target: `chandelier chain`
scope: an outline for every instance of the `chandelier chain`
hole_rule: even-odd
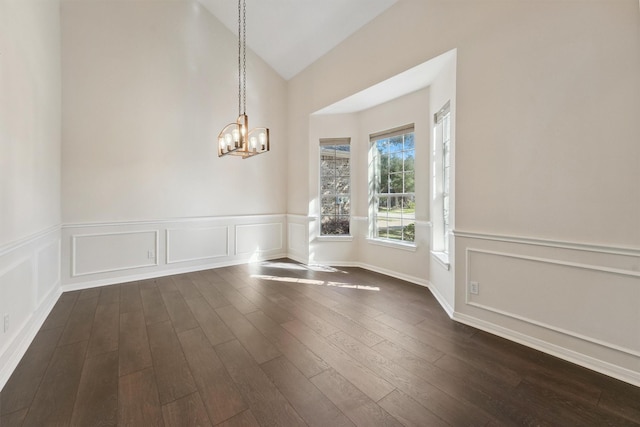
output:
[[[238,115],[242,115],[242,106],[241,102],[242,98],[242,84],[241,63],[242,43],[241,34],[241,23],[242,25],[241,19],[242,15],[241,14],[241,4],[238,0],[238,111]]]
[[[242,77],[243,87],[242,91],[243,97],[242,103],[243,105],[243,114],[246,113],[246,0],[243,0],[243,7],[242,28],[243,32],[242,37],[243,60],[242,69],[243,75]]]

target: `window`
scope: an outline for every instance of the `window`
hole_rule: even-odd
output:
[[[415,158],[414,127],[412,123],[406,126],[371,135],[370,166],[370,210],[371,215],[370,234],[372,238],[411,243],[415,242],[415,177],[414,172]]]
[[[341,138],[339,139],[320,139],[320,193],[321,207],[320,236],[333,236],[350,235],[350,138]]]
[[[449,254],[449,236],[451,228],[450,207],[451,203],[450,200],[451,156],[451,122],[450,105],[448,101],[447,103],[434,117],[435,124],[432,151],[432,181],[433,215],[434,251]]]

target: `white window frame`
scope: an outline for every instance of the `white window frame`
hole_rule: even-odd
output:
[[[451,150],[452,146],[451,129],[451,113],[450,102],[447,102],[434,116],[434,121],[431,160],[432,223],[432,255],[448,269],[449,265],[451,226],[451,214],[452,210],[451,195],[451,174],[453,170],[451,162]]]
[[[377,171],[379,170],[378,159],[375,148],[378,141],[401,135],[413,134],[414,140],[413,156],[415,160],[415,126],[413,123],[376,133],[370,135],[369,164],[369,176],[368,180],[369,184],[369,241],[374,244],[380,244],[384,246],[397,247],[414,251],[416,247],[414,234],[414,240],[396,239],[378,236],[377,232],[378,210],[378,199],[380,194],[391,194],[389,193],[380,193],[376,191],[376,186],[371,184],[377,181]],[[414,191],[407,193],[392,193],[398,196],[405,196],[412,195],[415,201],[416,194],[415,187],[415,168],[414,171]],[[401,212],[400,216],[401,224],[405,224],[405,217]],[[413,221],[415,228],[415,212],[413,218],[406,218]],[[406,172],[403,164],[403,175]]]
[[[330,195],[336,198],[341,197],[345,197],[349,199],[350,206],[352,201],[351,190],[351,171],[352,167],[351,148],[351,138],[347,137],[343,138],[321,138],[319,143],[318,166],[318,202],[319,206],[318,211],[318,238],[321,240],[352,240],[352,222],[351,207],[348,215],[349,221],[349,234],[322,234],[322,221],[324,216],[322,211],[323,207],[323,197],[328,197],[328,195],[323,193],[322,157],[323,153],[322,147],[344,145],[350,146],[348,153],[349,176],[348,193],[341,193],[333,192]],[[345,214],[335,216],[345,217]]]

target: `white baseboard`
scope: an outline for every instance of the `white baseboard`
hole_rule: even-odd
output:
[[[185,267],[176,267],[139,274],[129,274],[116,277],[78,282],[62,286],[64,292],[87,289],[104,286],[131,282],[175,275],[180,274],[206,270],[237,265],[247,264],[253,262],[259,262],[288,257],[283,253],[251,260],[243,259],[236,259],[228,261],[216,262]]]
[[[6,362],[0,369],[0,391],[2,389],[19,363],[37,334],[62,293],[60,287],[56,286],[43,300],[40,305],[20,331],[17,333],[18,338],[13,341],[2,355],[8,355]]]
[[[554,344],[549,343],[498,325],[472,317],[462,313],[454,312],[452,318],[459,322],[537,350],[603,374],[640,387],[640,373],[623,368],[585,355]]]

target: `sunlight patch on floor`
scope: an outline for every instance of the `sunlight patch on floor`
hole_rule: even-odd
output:
[[[333,287],[373,291],[380,291],[379,287],[341,282],[317,280],[310,279],[289,277],[275,276],[252,274],[251,277],[254,278],[273,281],[293,283],[309,284],[309,285]]]

